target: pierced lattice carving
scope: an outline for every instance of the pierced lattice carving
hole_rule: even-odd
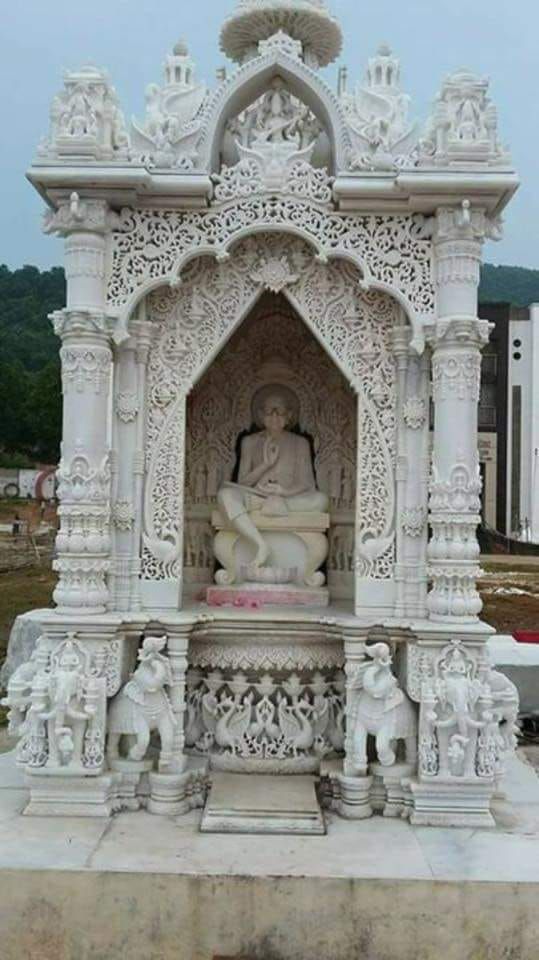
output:
[[[123,307],[146,283],[175,275],[185,257],[199,248],[219,254],[226,250],[233,241],[247,230],[253,232],[269,227],[300,232],[311,240],[317,251],[325,256],[342,254],[362,264],[368,279],[382,283],[401,293],[419,314],[434,313],[434,289],[431,265],[431,241],[424,236],[424,218],[419,215],[407,216],[343,215],[298,198],[277,198],[269,196],[237,199],[232,204],[202,212],[189,212],[127,209],[123,211],[119,230],[112,235],[112,257],[108,288],[108,298],[110,306]]]
[[[383,579],[392,577],[394,548],[395,377],[391,351],[391,329],[399,319],[399,309],[391,298],[379,292],[361,292],[358,272],[352,264],[335,260],[324,266],[316,261],[310,248],[298,238],[261,234],[241,242],[225,265],[206,257],[189,264],[181,289],[163,289],[149,296],[148,312],[157,329],[149,362],[147,433],[147,487],[145,509],[144,576],[149,579],[176,578],[181,575],[184,476],[185,472],[184,415],[185,397],[261,292],[254,275],[261,260],[284,255],[299,278],[289,298],[325,348],[330,357],[359,392],[362,425],[359,458],[360,494],[357,505],[358,540],[361,545],[360,575]],[[215,392],[203,409],[200,429],[210,430],[217,417],[231,422],[230,432],[221,434],[214,452],[206,444],[205,462],[197,463],[192,440],[188,438],[188,496],[197,501],[196,485],[211,500],[232,464],[231,459],[239,429],[250,427],[249,407],[252,383],[235,383],[236,406],[229,409],[232,399]],[[339,486],[339,498],[348,488],[353,501],[354,483],[345,467],[354,464],[351,454],[345,456],[341,431],[353,445],[354,425],[339,422],[343,412],[335,407],[337,394],[329,384],[327,404],[313,402],[305,414],[305,428],[314,434],[324,433],[324,450],[319,437],[318,455],[319,481],[330,493]],[[293,370],[288,329],[269,333],[273,352],[279,339]],[[343,463],[340,478],[330,477],[335,463]],[[312,397],[321,389],[320,383],[312,383]],[[317,344],[313,339],[306,349],[316,352]]]

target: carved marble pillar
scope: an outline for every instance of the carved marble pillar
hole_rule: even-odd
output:
[[[442,208],[438,212],[434,243],[437,290],[437,321],[430,339],[432,350],[433,395],[435,407],[435,420],[430,499],[430,518],[433,534],[429,547],[429,575],[432,581],[432,589],[427,599],[431,620],[464,622],[476,620],[482,606],[476,587],[479,553],[475,530],[480,520],[481,481],[479,472],[477,419],[480,384],[481,350],[488,340],[490,324],[477,318],[477,291],[479,282],[482,240],[488,234],[489,224],[483,211],[472,211],[466,201],[460,210]]]
[[[393,352],[397,371],[396,384],[397,389],[396,406],[397,437],[396,502],[396,563],[395,568],[396,596],[395,615],[399,617],[405,614],[405,597],[404,532],[401,520],[405,507],[409,465],[406,433],[403,427],[402,414],[406,393],[406,382],[409,358],[409,344],[411,337],[409,329],[405,326],[398,326],[393,331]]]
[[[108,601],[107,575],[109,571],[110,541],[110,444],[108,434],[109,400],[112,363],[111,337],[116,323],[105,310],[105,271],[106,235],[116,221],[104,201],[81,201],[74,193],[69,203],[48,215],[45,226],[46,232],[55,232],[66,238],[67,307],[51,315],[55,331],[62,341],[61,357],[64,404],[61,460],[58,471],[60,531],[56,541],[57,555],[54,567],[60,577],[53,597],[61,612],[79,615],[102,613],[106,610]]]
[[[142,413],[144,407],[146,368],[151,337],[151,327],[140,317],[130,323],[130,338],[123,343],[117,354],[115,369],[113,414],[113,461],[112,506],[113,546],[113,598],[114,608],[121,611],[141,609],[139,582],[141,562],[140,560],[144,461],[143,446],[144,419]]]
[[[169,630],[168,654],[172,669],[173,684],[170,690],[170,697],[172,708],[176,722],[176,731],[174,739],[173,756],[171,767],[171,773],[181,773],[185,770],[187,759],[184,752],[185,740],[184,730],[185,726],[186,694],[186,677],[188,665],[188,654],[189,642],[192,628],[190,624],[176,625]]]
[[[404,431],[407,455],[407,475],[404,506],[399,515],[398,521],[401,528],[403,541],[402,574],[404,581],[404,616],[424,618],[426,614],[427,586],[427,521],[428,487],[430,463],[429,456],[429,402],[430,356],[426,350],[421,356],[411,351],[407,370],[406,395],[401,411],[400,430]]]

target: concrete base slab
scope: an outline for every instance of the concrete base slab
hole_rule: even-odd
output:
[[[212,779],[212,785],[203,815],[200,828],[203,833],[268,834],[325,835],[325,825],[316,794],[314,777],[304,776],[247,775],[216,773]]]
[[[539,780],[532,767],[516,759],[511,765],[504,798],[495,801],[495,829],[434,828],[414,826],[401,818],[346,821],[328,811],[326,836],[269,836],[207,835],[199,832],[200,810],[180,817],[155,817],[145,811],[121,813],[111,819],[25,818],[20,813],[28,795],[12,754],[0,756],[0,949],[1,960],[121,960],[213,960],[217,956],[255,960],[472,960],[537,960],[539,953]]]

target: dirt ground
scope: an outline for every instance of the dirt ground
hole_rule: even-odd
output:
[[[56,505],[47,502],[42,516],[40,504],[36,500],[13,499],[0,499],[0,524],[5,524],[12,523],[17,513],[21,520],[28,523],[31,532],[35,530],[42,521],[56,527]]]
[[[516,630],[539,631],[539,562],[514,558],[504,558],[503,562],[482,561],[482,567],[485,573],[478,586],[484,603],[482,618],[494,627],[498,632],[511,634]]]

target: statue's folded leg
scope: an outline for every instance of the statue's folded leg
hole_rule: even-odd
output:
[[[269,557],[269,547],[248,513],[244,490],[230,486],[220,490],[218,494],[218,502],[221,509],[231,524],[237,532],[255,546],[257,553],[253,562],[257,566],[262,566]]]

